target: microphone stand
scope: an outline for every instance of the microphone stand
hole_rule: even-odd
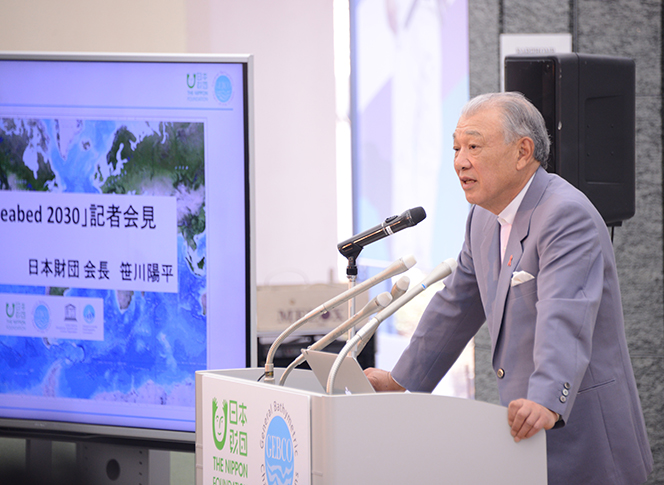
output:
[[[338,244],[337,247],[340,253],[348,259],[347,274],[349,291],[355,285],[357,274],[356,260],[364,246],[365,246],[406,228],[416,225],[426,217],[426,213],[422,207],[416,207],[406,211],[402,214],[389,217],[382,223],[374,227],[354,236],[349,239]],[[355,314],[355,299],[354,297],[348,301],[349,315],[350,316]],[[348,340],[351,340],[355,334],[354,328],[348,329]],[[352,349],[352,356],[357,357],[357,351]]]
[[[356,261],[362,248],[354,252],[347,257],[348,263],[346,271],[348,282],[348,288],[349,290],[355,286],[358,272]],[[356,298],[354,297],[348,300],[348,313],[349,317],[355,314],[356,302]],[[349,328],[347,332],[347,341],[350,341],[355,335],[355,326]],[[358,353],[355,349],[351,353],[355,358]]]

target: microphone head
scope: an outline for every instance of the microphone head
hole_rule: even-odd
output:
[[[400,258],[400,260],[405,267],[404,271],[409,269],[415,265],[417,261],[416,260],[415,256],[412,254]]]
[[[457,267],[457,263],[456,259],[452,258],[449,258],[443,262],[446,263],[450,269],[450,273],[454,271]]]
[[[381,308],[385,308],[386,307],[391,303],[392,299],[392,295],[388,292],[384,292],[377,295],[376,300],[377,305]]]
[[[391,297],[395,300],[399,298],[404,294],[405,294],[409,287],[410,283],[410,279],[408,276],[404,275],[394,284],[391,290]]]
[[[413,226],[417,224],[426,218],[426,214],[425,210],[421,207],[416,207],[409,210],[410,217]]]
[[[457,261],[453,258],[449,258],[434,268],[425,278],[422,282],[423,286],[427,287],[436,282],[443,279],[449,275],[455,270],[457,266]]]
[[[404,291],[408,290],[410,283],[410,279],[408,276],[404,275],[395,283],[395,286],[400,290]]]
[[[358,312],[357,312],[353,318],[357,316],[358,317],[363,318],[369,315],[381,310],[387,306],[392,302],[393,298],[390,292],[382,292],[371,300]]]

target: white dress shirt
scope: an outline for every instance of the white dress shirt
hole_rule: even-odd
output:
[[[497,219],[501,226],[500,237],[501,262],[504,262],[505,253],[514,220],[519,207],[533,179],[534,173],[526,184],[517,195],[498,216]]]

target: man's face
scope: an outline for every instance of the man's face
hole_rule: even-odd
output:
[[[519,143],[505,144],[501,114],[496,108],[487,108],[471,116],[460,118],[454,133],[454,166],[468,202],[484,208],[498,215],[519,192],[525,183],[523,170],[517,170],[517,162],[519,158]]]

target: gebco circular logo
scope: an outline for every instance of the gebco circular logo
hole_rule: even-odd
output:
[[[33,319],[34,323],[38,330],[45,331],[49,328],[50,324],[50,311],[47,305],[43,302],[39,302],[35,307],[33,311]]]
[[[226,74],[221,74],[215,79],[214,88],[214,92],[217,99],[220,103],[227,103],[231,99],[233,92],[232,84],[230,79]]]
[[[289,485],[293,483],[294,469],[294,460],[293,443],[291,435],[287,425],[283,418],[279,416],[275,416],[271,421],[268,429],[265,441],[265,463],[267,475],[267,480],[269,485]]]

